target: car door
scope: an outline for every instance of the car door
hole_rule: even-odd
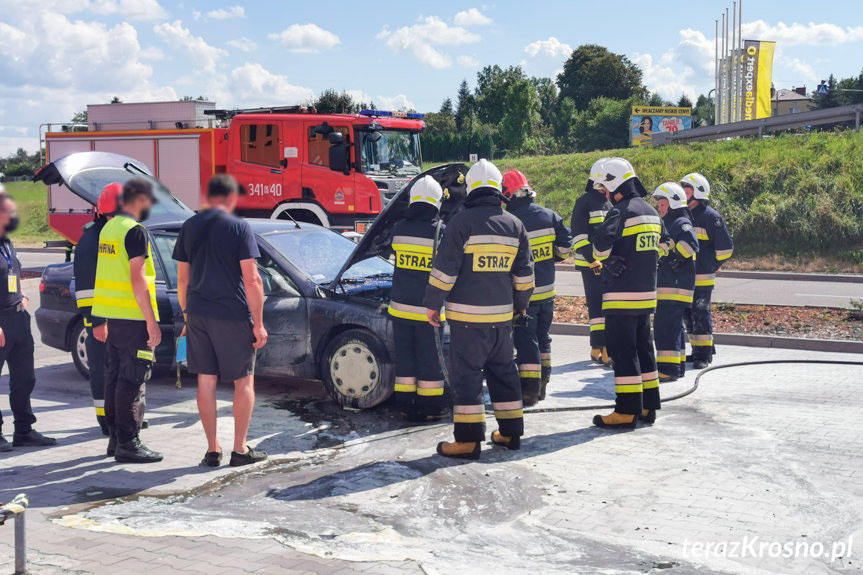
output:
[[[297,161],[292,162],[284,156],[284,124],[274,119],[256,120],[246,118],[235,120],[231,128],[236,137],[232,141],[232,154],[229,160],[229,171],[245,189],[246,194],[242,196],[238,205],[242,208],[255,209],[271,209],[288,198],[285,187],[285,179],[288,172],[293,172],[292,179],[298,180],[300,175],[300,167]]]
[[[156,273],[156,295],[160,329],[162,333],[162,341],[156,351],[156,364],[162,367],[175,366],[175,360],[176,338],[182,330],[183,323],[176,290],[176,263],[172,258],[173,249],[177,235],[170,232],[149,232],[151,243],[151,252]]]
[[[256,372],[263,375],[314,378],[314,362],[309,335],[308,308],[306,300],[290,277],[268,253],[263,242],[259,242],[261,254],[257,261],[264,289],[264,326],[268,333],[268,344],[257,352]]]

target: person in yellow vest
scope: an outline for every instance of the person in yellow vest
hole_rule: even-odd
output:
[[[154,201],[151,184],[144,179],[131,179],[123,185],[123,211],[105,225],[100,236],[92,315],[108,320],[94,329],[94,338],[106,343],[107,352],[105,382],[105,415],[110,434],[107,454],[119,462],[148,463],[162,461],[162,455],[149,449],[140,441],[139,434],[145,411],[145,386],[150,377],[155,349],[161,341],[155,290],[155,270],[147,232],[139,222],[146,220]]]

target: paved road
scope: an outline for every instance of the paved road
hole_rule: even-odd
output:
[[[804,306],[851,307],[849,302],[852,298],[863,299],[863,284],[822,282],[818,281],[760,280],[731,278],[724,278],[719,276],[713,298],[716,301],[762,305],[766,304]],[[584,296],[583,286],[580,272],[559,272],[557,276],[557,293],[561,295]]]
[[[61,263],[65,261],[65,254],[48,251],[31,251],[19,251],[19,257],[25,270],[32,271],[40,271],[47,265],[55,263]]]
[[[103,456],[105,440],[96,430],[86,385],[63,354],[43,347],[37,349],[37,387],[34,395],[39,429],[61,439],[58,447],[0,453],[0,501],[22,490],[32,497],[28,520],[31,573],[42,575],[187,574],[346,575],[440,575],[453,573],[525,575],[673,573],[677,575],[763,573],[852,573],[863,567],[858,546],[863,533],[863,455],[860,450],[862,397],[849,381],[860,381],[860,368],[833,366],[765,366],[708,373],[695,394],[665,405],[655,426],[628,432],[602,432],[589,425],[594,410],[528,415],[523,449],[517,452],[485,446],[481,462],[451,462],[433,454],[434,443],[451,437],[451,424],[406,428],[394,410],[353,413],[336,410],[316,382],[260,381],[250,443],[271,453],[271,463],[250,470],[196,468],[205,447],[195,407],[195,383],[187,378],[180,390],[167,378],[148,385],[149,429],[143,433],[147,443],[166,452],[163,463],[147,466],[117,464]],[[587,338],[557,336],[548,408],[608,404],[614,396],[611,372],[586,362]],[[720,347],[716,364],[752,359],[857,359],[848,355]],[[752,538],[768,543],[803,545],[794,557],[785,557],[757,544],[754,555],[738,552]],[[230,385],[219,388],[220,438],[230,442]],[[11,526],[0,527],[0,573],[12,572]],[[692,373],[684,381],[662,386],[665,397],[683,390],[693,383]],[[7,377],[0,378],[0,409],[8,414]],[[715,547],[723,544],[739,550],[724,557]]]

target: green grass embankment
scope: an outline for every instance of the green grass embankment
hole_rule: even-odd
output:
[[[649,192],[668,179],[674,181],[691,171],[702,172],[711,182],[715,206],[723,213],[733,234],[739,255],[753,257],[767,256],[804,262],[822,258],[844,261],[855,267],[863,266],[863,133],[845,132],[790,135],[760,140],[747,139],[542,157],[506,158],[495,161],[502,170],[513,168],[523,171],[537,192],[539,201],[555,210],[568,219],[575,198],[583,191],[590,166],[600,157],[618,155],[630,159]]]
[[[13,197],[17,204],[21,223],[19,229],[10,236],[17,245],[27,245],[42,247],[45,240],[58,240],[63,239],[47,225],[47,188],[43,183],[23,182],[4,183],[7,193]]]

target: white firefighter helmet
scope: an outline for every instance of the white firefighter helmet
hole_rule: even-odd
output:
[[[674,182],[665,182],[657,188],[652,195],[656,198],[663,198],[669,201],[669,209],[673,210],[685,207],[687,204],[686,194],[681,185]]]
[[[469,169],[466,175],[467,193],[471,194],[474,190],[482,188],[491,188],[501,192],[502,190],[502,175],[499,169],[492,163],[485,159],[481,159]]]
[[[623,158],[617,157],[608,159],[601,164],[596,173],[592,175],[595,188],[604,187],[613,193],[626,181],[636,177],[635,171],[631,164]]]
[[[693,199],[700,200],[710,200],[710,185],[706,177],[699,173],[694,172],[686,175],[679,183],[683,186],[688,186],[693,188]]]
[[[410,205],[418,202],[422,202],[430,204],[439,209],[443,195],[443,191],[441,186],[433,177],[426,175],[415,183],[410,190]]]
[[[604,163],[611,159],[607,157],[602,157],[594,162],[594,163],[590,169],[589,179],[595,182],[598,177],[604,177],[604,173],[600,175],[600,172]]]

